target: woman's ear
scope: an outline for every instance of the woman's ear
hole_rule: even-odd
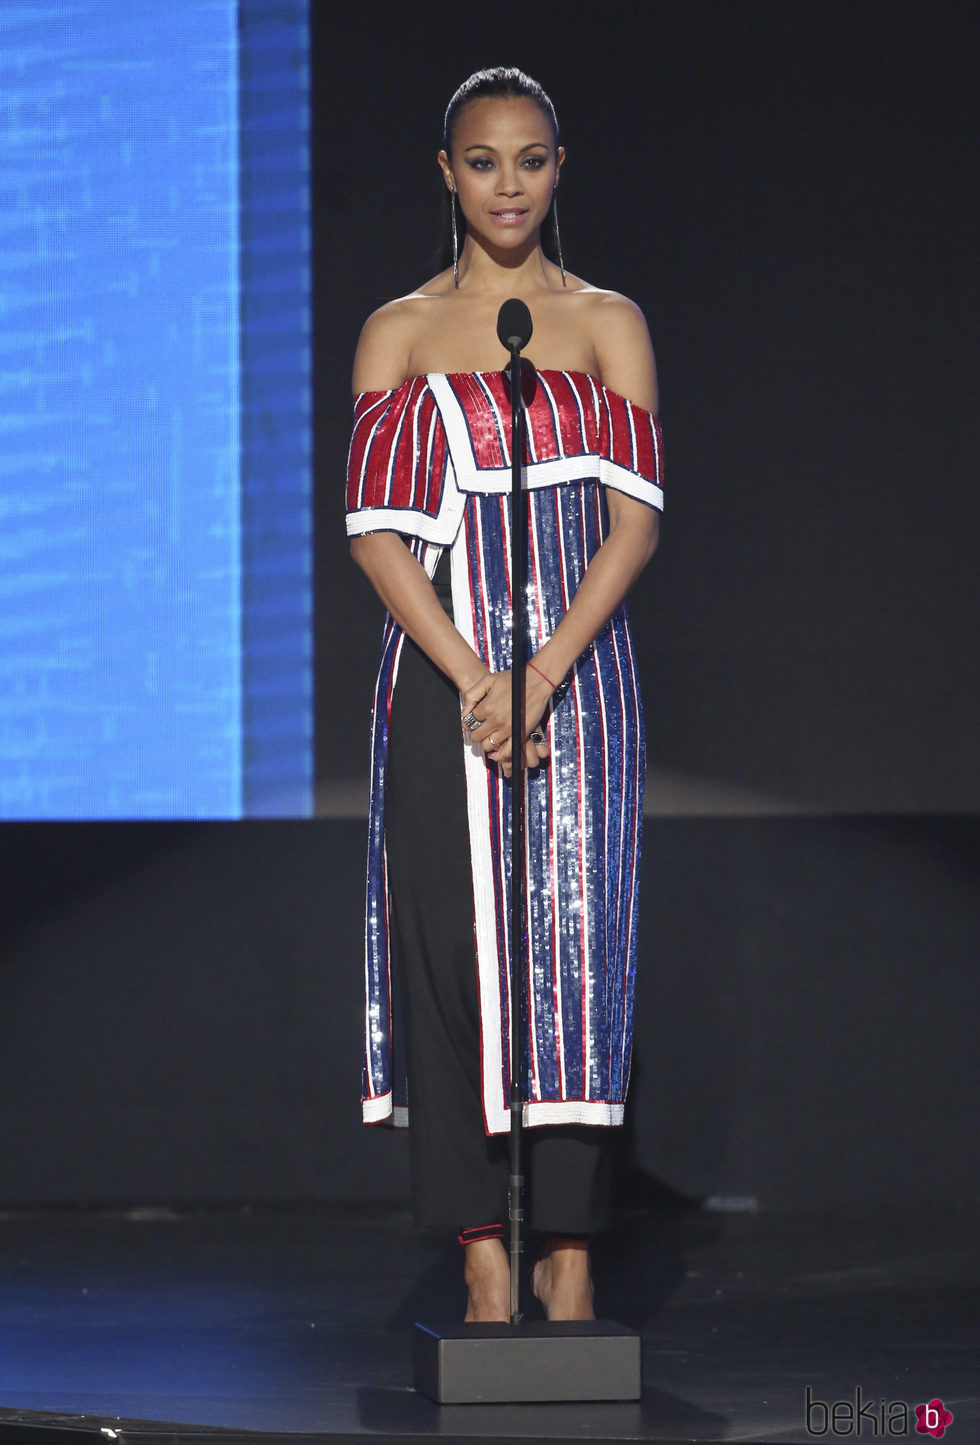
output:
[[[437,158],[438,163],[443,172],[444,178],[448,188],[454,192],[456,188],[451,166],[445,149],[439,151]]]

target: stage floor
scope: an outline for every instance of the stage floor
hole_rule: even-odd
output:
[[[638,1404],[437,1407],[411,1389],[410,1337],[413,1320],[456,1320],[462,1315],[461,1252],[454,1241],[415,1236],[407,1213],[366,1207],[337,1207],[0,1213],[0,1439],[9,1440],[78,1437],[175,1441],[265,1433],[269,1440],[301,1433],[322,1440],[500,1439],[801,1442],[819,1438],[916,1438],[914,1407],[938,1397],[955,1418],[945,1436],[954,1445],[980,1439],[979,1209],[975,1200],[901,1212],[861,1209],[806,1215],[668,1210],[625,1218],[594,1250],[597,1308],[643,1333],[644,1397]]]

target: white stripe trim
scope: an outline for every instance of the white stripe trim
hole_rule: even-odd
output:
[[[542,1126],[550,1124],[580,1124],[618,1126],[624,1122],[625,1104],[611,1104],[600,1101],[567,1101],[545,1101],[526,1103],[523,1108],[523,1123],[528,1127]]]
[[[522,1120],[525,1127],[537,1127],[552,1124],[579,1124],[616,1127],[624,1123],[625,1104],[611,1104],[598,1101],[534,1101],[523,1105]],[[395,1128],[410,1127],[410,1106],[393,1106],[391,1091],[383,1095],[362,1100],[362,1121],[366,1124],[382,1123],[391,1118]],[[500,1111],[500,1124],[490,1132],[499,1134],[509,1131],[509,1116],[506,1111]]]
[[[663,511],[664,505],[664,492],[660,486],[620,465],[603,458],[598,458],[598,479],[602,485],[621,491],[658,510]]]
[[[527,490],[595,479],[659,509],[663,510],[663,489],[625,466],[599,454],[583,453],[526,464],[523,468],[523,486]],[[487,495],[510,493],[512,481],[510,465],[496,468],[478,468],[474,454],[465,412],[445,374],[429,373],[427,379],[445,426],[457,486],[461,491]]]
[[[419,537],[421,540],[444,547],[452,544],[459,530],[466,499],[453,488],[451,495],[445,495],[438,515],[434,517],[425,512],[384,506],[360,509],[348,512],[346,518],[346,529],[348,537],[364,535],[379,531],[393,531]],[[447,469],[447,490],[451,480],[451,465]]]
[[[539,373],[538,378],[538,384],[542,389],[547,399],[552,419],[552,424],[556,442],[560,455],[559,459],[564,459],[566,455],[563,438],[561,432],[559,409],[554,397],[554,393],[549,385]],[[576,388],[572,386],[578,405],[580,417],[582,413],[581,404]]]
[[[473,886],[475,931],[480,1007],[480,1029],[483,1060],[483,1104],[486,1123],[491,1133],[505,1132],[509,1127],[509,1113],[501,1100],[502,1046],[500,1019],[500,985],[493,878],[496,862],[491,856],[489,807],[487,795],[486,765],[482,749],[462,739]],[[473,620],[474,601],[470,591],[465,527],[460,527],[451,552],[452,599],[455,625],[468,643],[476,650],[477,642]]]
[[[385,1094],[362,1100],[362,1119],[364,1123],[375,1123],[380,1122],[392,1115],[392,1093],[389,1089]]]

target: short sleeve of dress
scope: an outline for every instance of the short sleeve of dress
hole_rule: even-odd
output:
[[[346,524],[349,537],[386,529],[444,545],[451,543],[457,531],[463,504],[457,492],[442,419],[425,377],[409,378],[394,390],[362,392],[355,401],[353,428],[348,458],[346,494]]]
[[[604,485],[621,491],[662,512],[664,504],[663,479],[663,447],[660,423],[655,415],[615,392],[601,386],[597,406],[598,436],[596,450],[599,457],[599,479]]]

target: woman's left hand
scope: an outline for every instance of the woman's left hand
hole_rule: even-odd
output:
[[[505,775],[510,776],[512,769],[512,717],[511,670],[488,674],[462,694],[462,718],[472,713],[479,719],[480,725],[472,730],[463,723],[464,735],[482,747],[487,758],[500,764]],[[546,731],[539,727],[552,693],[549,683],[532,669],[525,668],[525,735],[524,742],[526,767],[536,768],[551,755]],[[543,737],[542,742],[531,741],[530,734],[537,730]]]

